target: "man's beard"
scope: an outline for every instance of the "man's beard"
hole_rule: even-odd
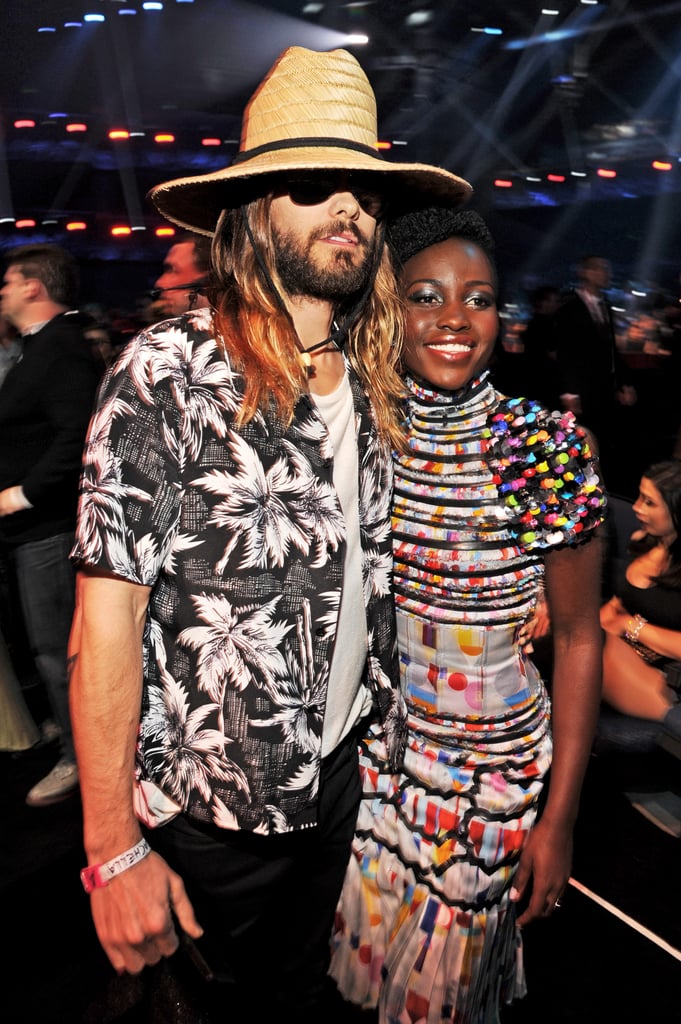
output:
[[[317,230],[304,241],[294,234],[274,231],[275,255],[275,266],[286,293],[291,296],[303,296],[319,300],[340,301],[361,291],[368,282],[372,256],[372,251],[366,240],[356,229],[351,228],[359,242],[361,258],[356,264],[355,257],[356,250],[350,252],[340,248],[334,251],[328,246],[330,258],[326,265],[320,266],[311,254],[313,244],[318,238],[347,231],[349,226],[340,222]]]

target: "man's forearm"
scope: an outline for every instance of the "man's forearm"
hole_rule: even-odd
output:
[[[69,647],[71,713],[82,796],[85,848],[90,863],[108,861],[139,841],[141,831],[133,810],[133,773],[142,691],[142,633],[148,590],[124,582],[79,576],[76,608]]]

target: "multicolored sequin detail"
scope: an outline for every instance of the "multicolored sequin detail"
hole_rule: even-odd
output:
[[[593,467],[593,457],[585,432],[577,426],[571,413],[555,413],[550,416],[539,404],[530,399],[504,399],[491,421],[493,442],[490,451],[495,483],[511,521],[512,532],[526,550],[541,544],[555,545],[576,539],[583,530],[602,518],[605,502],[599,479]]]

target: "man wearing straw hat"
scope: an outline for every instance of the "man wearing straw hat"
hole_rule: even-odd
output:
[[[384,732],[394,764],[400,758],[404,710],[396,685],[390,567],[390,449],[400,442],[400,314],[389,257],[383,246],[383,218],[387,200],[461,202],[470,185],[441,168],[386,162],[378,155],[375,98],[360,64],[343,49],[323,54],[292,46],[280,56],[247,105],[239,154],[227,169],[158,185],[150,195],[164,217],[191,231],[213,236],[211,306],[156,325],[128,344],[98,399],[85,452],[77,539],[78,599],[72,634],[71,702],[81,782],[87,867],[81,872],[100,940],[115,970],[136,973],[176,951],[180,936],[216,980],[214,999],[235,1021],[259,1008],[263,1020],[290,1011],[298,1021],[319,1020],[333,916],[349,854],[359,797],[356,730],[371,715]]]

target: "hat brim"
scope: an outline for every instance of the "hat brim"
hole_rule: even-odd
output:
[[[298,149],[274,150],[205,175],[179,178],[158,185],[150,190],[149,197],[163,217],[182,228],[209,236],[213,234],[222,209],[234,209],[267,190],[263,176],[276,176],[297,171],[342,170],[373,173],[385,177],[386,191],[391,199],[391,205],[406,208],[425,201],[429,204],[457,205],[469,199],[473,191],[470,183],[442,168],[430,165],[393,163],[377,156],[341,149],[302,147]]]

